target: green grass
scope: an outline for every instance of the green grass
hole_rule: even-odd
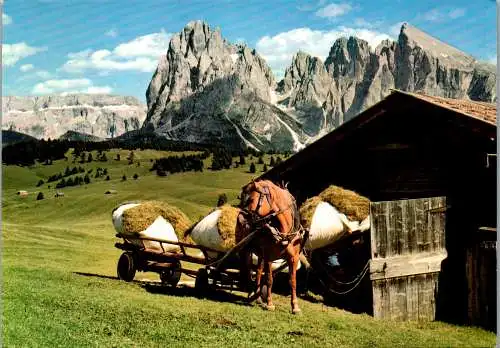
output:
[[[220,193],[226,193],[231,202],[235,202],[241,186],[258,174],[245,173],[251,161],[239,168],[217,172],[185,173],[160,178],[148,170],[151,165],[148,159],[164,156],[154,151],[135,151],[137,159],[141,159],[141,167],[127,166],[127,151],[122,151],[122,160],[105,163],[96,162],[83,165],[88,168],[107,167],[113,180],[93,179],[90,185],[62,189],[66,197],[54,198],[55,190],[46,184],[39,188],[34,187],[38,181],[74,165],[64,161],[55,162],[52,166],[36,166],[32,168],[3,167],[3,316],[3,341],[6,347],[76,347],[84,346],[115,347],[182,347],[315,346],[330,347],[492,347],[495,343],[495,334],[480,329],[454,326],[442,323],[402,323],[378,320],[366,315],[356,315],[317,303],[300,300],[303,316],[290,315],[289,298],[275,294],[276,312],[266,312],[256,305],[246,306],[238,294],[220,293],[215,298],[197,299],[190,288],[165,289],[143,282],[126,283],[114,279],[120,251],[113,246],[116,240],[110,217],[112,208],[125,200],[154,199],[164,200],[179,207],[194,221],[209,212],[214,206]],[[138,273],[136,279],[158,279],[155,273]],[[16,192],[21,189],[31,191],[27,198],[17,197]],[[34,200],[38,191],[44,192],[46,199],[41,201]],[[111,188],[118,190],[116,195],[105,195],[104,191]],[[137,181],[130,179],[135,171],[141,176]],[[124,172],[130,178],[125,182],[119,181]]]

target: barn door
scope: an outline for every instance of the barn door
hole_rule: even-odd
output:
[[[445,197],[428,198],[378,202],[372,203],[370,208],[371,220],[371,247],[370,278],[372,282],[373,296],[373,317],[399,320],[434,320],[436,311],[436,299],[439,273],[441,269],[441,264],[447,255],[445,245],[445,221],[446,201]]]

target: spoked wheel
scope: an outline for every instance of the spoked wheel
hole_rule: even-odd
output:
[[[175,262],[172,267],[167,269],[167,270],[161,272],[160,275],[161,282],[164,284],[168,284],[174,287],[177,286],[178,283],[181,277],[182,272],[181,271],[181,265],[180,261],[175,261]]]
[[[206,269],[201,267],[198,271],[195,282],[195,290],[198,297],[204,297],[207,293],[209,290],[208,273]]]
[[[118,261],[117,268],[117,274],[119,279],[129,282],[133,280],[135,276],[136,270],[136,261],[133,253],[129,252],[124,252],[120,257]]]
[[[268,292],[268,288],[267,284],[263,284],[262,286],[261,284],[261,296],[260,296],[263,303],[267,303]]]

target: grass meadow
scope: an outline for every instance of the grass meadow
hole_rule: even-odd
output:
[[[152,160],[172,153],[151,150],[135,151],[135,162],[131,166],[126,159],[129,151],[120,150],[122,161],[113,160],[118,150],[108,152],[108,161],[80,164],[62,160],[48,166],[38,164],[30,168],[14,166],[2,166],[3,190],[2,214],[3,324],[2,340],[5,347],[291,347],[494,347],[496,334],[476,328],[460,327],[443,323],[395,322],[377,320],[367,315],[357,315],[315,302],[299,299],[303,314],[299,316],[290,315],[289,298],[275,294],[276,312],[267,312],[256,305],[246,305],[238,293],[221,293],[214,298],[198,299],[191,288],[182,286],[176,289],[163,288],[147,281],[159,279],[155,273],[137,273],[135,282],[127,283],[116,279],[116,263],[121,252],[113,246],[117,240],[111,221],[111,210],[122,202],[132,200],[162,200],[181,208],[194,222],[215,207],[219,194],[226,193],[230,203],[235,203],[241,187],[262,171],[262,165],[257,165],[257,174],[248,173],[250,157],[245,166],[214,172],[206,169],[201,173],[182,173],[161,177],[150,171]],[[87,170],[92,169],[90,184],[59,189],[66,195],[55,199],[55,182],[36,187],[37,182],[63,171],[66,167],[81,166]],[[97,167],[107,168],[111,180],[93,179]],[[17,190],[29,190],[28,197],[18,197]],[[37,192],[43,192],[45,199],[36,201]],[[104,195],[108,189],[116,190],[116,194]],[[132,177],[136,172],[139,176],[136,181]],[[128,180],[121,181],[124,174]]]

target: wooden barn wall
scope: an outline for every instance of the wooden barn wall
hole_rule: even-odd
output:
[[[397,112],[392,112],[378,118],[356,131],[352,136],[331,144],[331,148],[312,154],[307,158],[300,159],[301,164],[283,175],[278,175],[277,179],[288,181],[290,190],[300,203],[333,184],[354,190],[374,201],[405,199],[440,196],[447,197],[446,242],[448,257],[443,263],[436,312],[437,319],[464,324],[468,319],[468,293],[466,271],[466,250],[472,243],[472,237],[480,226],[496,226],[496,158],[490,158],[490,167],[486,168],[486,154],[496,154],[496,128],[449,111],[441,110],[421,104],[409,104],[405,107],[399,107]]]
[[[439,277],[443,260],[448,256],[445,247],[445,213],[446,199],[441,197],[371,203],[370,213],[372,218],[370,276],[373,283],[373,315],[377,318],[399,320],[434,320],[436,316],[436,307],[438,299],[439,283]]]

